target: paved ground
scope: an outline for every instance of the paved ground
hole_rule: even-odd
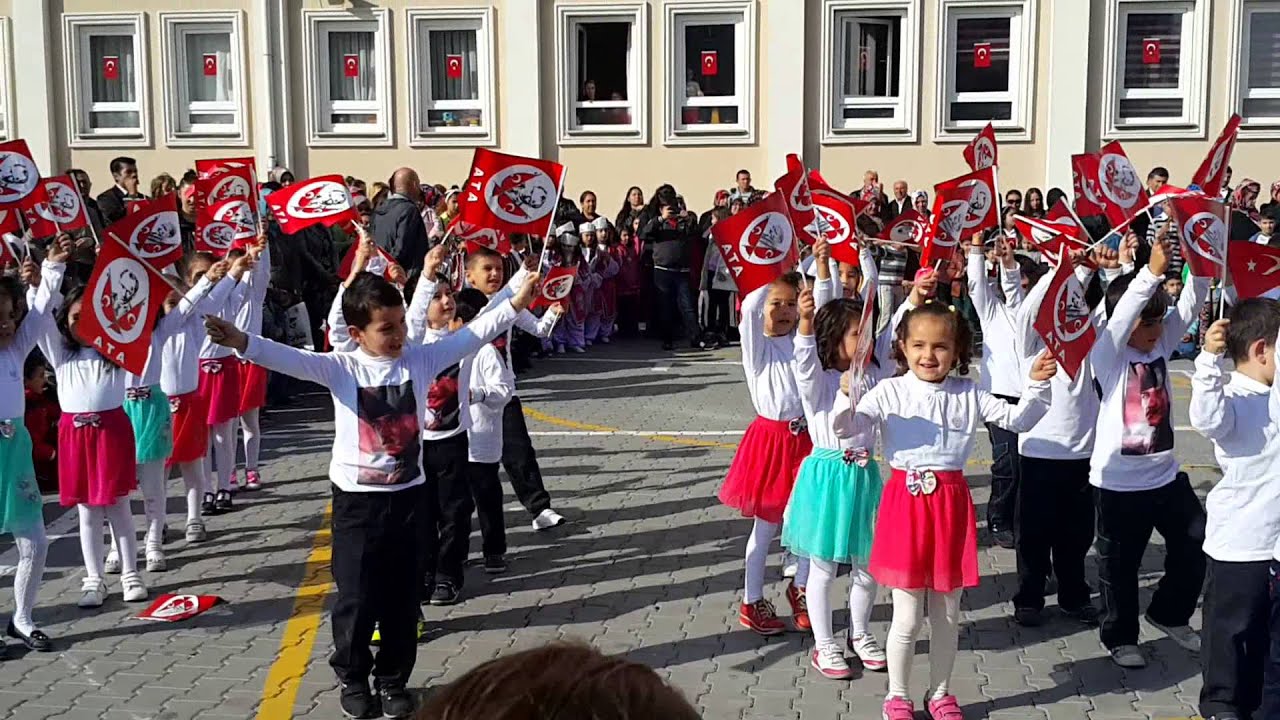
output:
[[[492,657],[555,639],[575,637],[658,668],[711,718],[876,718],[887,680],[874,673],[844,683],[822,679],[808,668],[809,636],[796,633],[762,639],[736,626],[746,522],[718,504],[714,492],[751,411],[734,351],[658,360],[644,357],[649,348],[629,345],[579,358],[548,360],[520,383],[554,503],[572,522],[550,533],[535,533],[508,492],[511,572],[493,579],[471,569],[462,605],[426,610],[433,634],[421,647],[413,681],[427,692]],[[46,509],[56,537],[36,618],[58,642],[54,654],[20,654],[0,664],[0,718],[149,720],[188,718],[339,718],[332,676],[324,660],[331,638],[322,610],[328,590],[325,473],[331,432],[326,396],[298,397],[298,408],[270,413],[264,451],[268,489],[239,498],[234,514],[212,519],[208,543],[193,547],[178,539],[169,545],[171,571],[147,576],[153,592],[216,593],[230,602],[194,620],[171,625],[132,619],[140,608],[120,603],[118,579],[109,583],[115,595],[100,612],[76,609],[81,566],[74,519],[52,504]],[[1041,629],[1018,628],[1008,619],[1015,580],[1013,552],[992,547],[983,534],[981,587],[965,593],[960,653],[952,686],[970,718],[1113,720],[1191,717],[1200,686],[1198,662],[1144,624],[1142,641],[1152,663],[1145,671],[1122,671],[1109,662],[1093,632],[1058,617]],[[1208,445],[1186,429],[1187,382],[1177,376],[1178,447],[1202,493],[1215,476]],[[980,516],[987,494],[987,447],[969,467]],[[913,694],[924,692],[927,641],[920,641]],[[1146,559],[1144,583],[1157,576],[1162,553],[1154,546]],[[882,639],[890,617],[883,593],[873,619]],[[182,523],[176,479],[169,508],[175,529]],[[10,545],[0,543],[0,567],[16,561]],[[768,596],[784,607],[781,581],[768,586]],[[10,590],[0,587],[0,613],[11,610]],[[839,612],[837,629],[847,624],[847,612]],[[779,578],[775,553],[770,578]]]

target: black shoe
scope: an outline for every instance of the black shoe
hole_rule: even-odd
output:
[[[1093,603],[1087,603],[1078,608],[1061,608],[1063,614],[1084,624],[1094,626],[1099,624],[1100,611]]]
[[[411,696],[404,687],[384,687],[379,690],[383,717],[394,719],[410,717],[416,711],[416,704]]]
[[[211,493],[205,493],[202,505],[202,515],[214,515],[218,512],[215,505],[215,496]]]
[[[232,502],[230,492],[221,489],[217,494],[214,503],[214,507],[217,512],[226,512],[232,509]]]
[[[444,580],[437,582],[430,597],[430,604],[434,606],[449,606],[458,603],[460,594],[459,590],[452,581]]]
[[[1048,596],[1057,594],[1059,586],[1056,576],[1051,573],[1046,582],[1044,592],[1044,596]]]
[[[378,717],[380,713],[377,698],[371,692],[367,682],[342,685],[340,699],[340,706],[343,713],[346,717],[358,720]]]
[[[1024,607],[1015,609],[1014,620],[1017,624],[1027,627],[1040,627],[1043,623],[1043,619],[1041,611],[1034,608]]]
[[[484,571],[489,574],[501,574],[507,571],[508,566],[503,555],[489,555],[484,557]]]
[[[999,547],[1006,549],[1013,549],[1015,546],[1013,531],[1009,530],[1000,529],[993,531],[994,540]]]
[[[52,641],[45,633],[36,628],[30,635],[23,634],[16,627],[11,619],[7,627],[6,632],[9,637],[19,640],[31,650],[39,652],[48,652],[52,651],[53,647]]]

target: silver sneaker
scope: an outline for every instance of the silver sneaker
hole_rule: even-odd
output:
[[[539,531],[549,529],[564,524],[566,521],[564,517],[552,509],[548,508],[540,513],[532,522],[533,529]]]
[[[86,576],[82,581],[82,595],[76,604],[81,608],[97,608],[103,606],[107,593],[107,589],[105,583],[101,578]]]
[[[118,550],[112,549],[107,554],[104,564],[104,572],[108,574],[120,574],[122,569],[121,560]]]

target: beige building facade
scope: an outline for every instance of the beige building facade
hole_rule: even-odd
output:
[[[104,189],[110,157],[137,157],[144,181],[163,170],[178,175],[198,158],[253,155],[263,175],[275,164],[291,168],[298,177],[337,172],[376,181],[401,164],[417,168],[425,181],[454,185],[464,178],[476,145],[566,163],[570,196],[591,188],[610,212],[632,184],[646,191],[670,181],[699,209],[743,167],[765,188],[782,172],[785,153],[798,152],[836,187],[856,188],[865,169],[877,169],[885,185],[900,177],[917,189],[965,171],[961,149],[989,119],[997,127],[1003,187],[1070,187],[1069,156],[1120,139],[1139,170],[1166,165],[1175,184],[1185,183],[1230,114],[1245,118],[1233,163],[1236,178],[1280,179],[1280,0],[186,0],[0,0],[0,136],[26,138],[45,172],[80,166]]]

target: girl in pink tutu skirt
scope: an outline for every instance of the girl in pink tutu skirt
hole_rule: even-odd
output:
[[[798,317],[799,274],[791,272],[749,293],[743,301],[740,326],[742,358],[749,392],[758,416],[747,428],[718,495],[721,502],[755,520],[746,545],[744,596],[739,615],[740,624],[763,636],[776,635],[786,631],[786,626],[777,616],[775,608],[763,595],[764,577],[769,545],[777,535],[801,463],[812,448],[793,366],[793,339]],[[803,558],[786,593],[797,630],[808,631],[809,625],[804,589],[810,565]]]
[[[1029,431],[1048,409],[1049,380],[1056,372],[1056,364],[1046,352],[1034,360],[1021,402],[1013,406],[977,388],[971,379],[950,376],[953,370],[968,368],[972,335],[963,317],[947,306],[931,300],[909,311],[897,329],[895,355],[905,374],[879,383],[857,401],[850,425],[855,432],[878,427],[884,444],[884,455],[892,469],[881,498],[868,571],[881,584],[892,588],[893,616],[887,642],[889,689],[883,708],[883,720],[911,720],[915,709],[909,695],[909,679],[915,644],[927,607],[930,620],[930,685],[924,701],[933,720],[962,720],[963,714],[948,687],[958,646],[959,603],[963,588],[979,585],[975,508],[962,470],[973,449],[975,431],[981,422],[991,422],[1015,432]],[[918,282],[931,282],[934,273],[926,270]]]

